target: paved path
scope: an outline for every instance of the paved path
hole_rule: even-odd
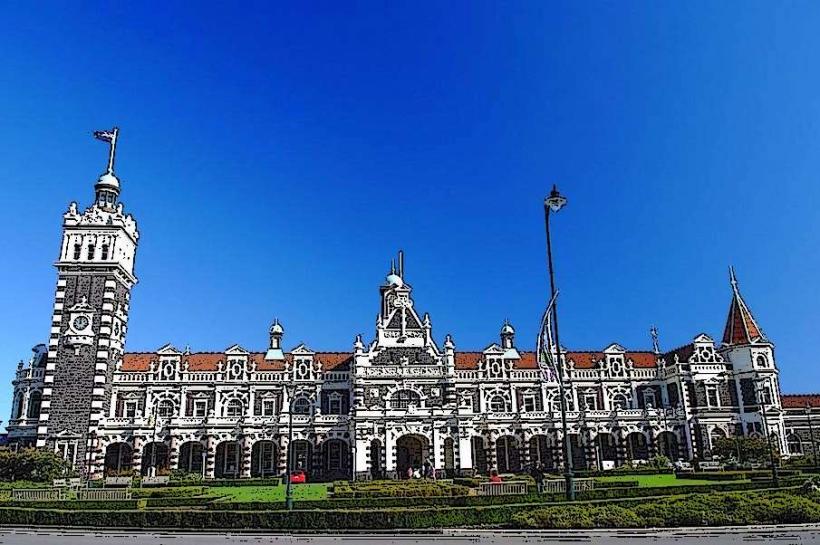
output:
[[[0,529],[0,544],[19,545],[227,545],[235,544],[252,545],[272,544],[281,545],[336,545],[355,544],[376,545],[394,543],[401,545],[419,545],[434,542],[441,545],[492,544],[584,543],[630,545],[634,543],[651,545],[718,544],[756,544],[760,543],[793,544],[820,544],[820,525],[761,527],[737,529],[627,530],[518,532],[498,531],[445,530],[436,533],[394,534],[294,535],[265,533],[213,533],[106,531],[23,529]]]

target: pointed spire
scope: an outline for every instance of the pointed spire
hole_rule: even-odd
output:
[[[723,344],[728,345],[750,344],[767,340],[740,293],[737,280],[735,274],[734,268],[730,266],[730,282],[733,293],[723,337]]]

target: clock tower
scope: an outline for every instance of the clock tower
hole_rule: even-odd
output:
[[[93,136],[110,144],[108,167],[95,184],[94,203],[82,212],[73,201],[63,217],[62,241],[57,262],[58,279],[48,347],[41,412],[37,432],[37,446],[56,450],[82,472],[93,475],[101,469],[102,460],[95,447],[97,428],[110,405],[111,385],[114,370],[123,353],[127,330],[130,292],[137,280],[134,274],[134,262],[139,234],[133,217],[125,213],[120,198],[120,181],[114,173],[114,158],[119,130],[115,128],[111,131],[96,131]]]

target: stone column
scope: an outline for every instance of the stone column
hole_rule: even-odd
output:
[[[593,470],[598,470],[598,454],[595,441],[593,437],[593,431],[588,428],[583,435],[584,439],[584,445],[586,469]]]
[[[355,443],[355,463],[354,468],[356,480],[371,480],[371,465],[370,460],[371,456],[370,447],[370,443],[366,437],[354,439]]]
[[[252,450],[252,443],[251,438],[247,435],[245,435],[240,443],[241,452],[240,453],[240,476],[244,478],[251,478]]]
[[[385,422],[386,435],[384,444],[385,452],[385,467],[386,477],[394,479],[399,478],[397,474],[396,459],[396,439],[390,431],[390,426]]]
[[[141,474],[142,466],[142,459],[144,442],[143,438],[139,436],[135,436],[133,439],[132,467],[136,474]]]
[[[629,461],[628,450],[626,443],[626,438],[622,427],[614,434],[615,448],[616,466],[621,466]]]
[[[211,479],[215,477],[216,451],[216,440],[212,435],[208,435],[206,441],[206,458],[205,477]]]
[[[459,462],[456,470],[458,475],[466,475],[472,472],[474,468],[474,461],[472,458],[472,445],[471,443],[472,431],[465,437],[460,434],[457,444]]]
[[[169,454],[169,469],[174,470],[178,469],[179,463],[179,447],[177,438],[175,433],[171,430],[169,430],[169,438],[168,442]]]

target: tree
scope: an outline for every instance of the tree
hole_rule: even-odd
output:
[[[21,480],[40,481],[49,481],[58,477],[64,476],[70,471],[70,467],[66,461],[55,453],[44,449],[26,448],[16,452],[9,450],[0,450],[0,480],[9,481]]]
[[[765,438],[738,436],[716,439],[713,445],[712,455],[725,459],[731,458],[736,459],[739,463],[750,462],[757,462],[764,463],[769,462],[769,444]],[[774,449],[775,458],[779,459],[779,454],[776,441],[771,444]]]

